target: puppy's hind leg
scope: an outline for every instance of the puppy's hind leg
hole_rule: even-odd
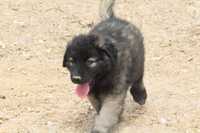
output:
[[[145,87],[144,88],[143,78],[140,78],[139,80],[133,83],[131,88],[130,91],[132,95],[134,100],[141,105],[144,105],[147,97],[147,93]]]

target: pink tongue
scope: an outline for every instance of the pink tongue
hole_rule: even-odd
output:
[[[87,97],[88,94],[90,89],[89,84],[90,83],[84,83],[86,84],[77,85],[76,89],[76,93],[80,98],[84,98]]]

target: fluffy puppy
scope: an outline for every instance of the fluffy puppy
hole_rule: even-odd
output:
[[[73,83],[78,84],[76,91],[80,97],[88,97],[91,103],[97,112],[93,129],[92,129],[91,133],[110,133],[112,128],[118,123],[120,115],[123,109],[123,105],[126,94],[129,88],[134,100],[138,103],[144,105],[147,95],[143,82],[144,64],[144,52],[143,37],[140,31],[133,25],[124,20],[117,18],[114,14],[112,9],[114,2],[113,0],[102,0],[100,11],[100,15],[103,20],[95,26],[88,34],[75,36],[72,40],[68,43],[66,51],[64,55],[63,64],[64,67],[68,68],[71,75],[71,79]]]

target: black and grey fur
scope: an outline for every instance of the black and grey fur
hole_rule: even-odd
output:
[[[68,45],[65,53],[63,62],[63,66],[68,68],[70,72],[72,81],[78,84],[82,84],[90,81],[90,87],[91,87],[88,98],[95,109],[96,109],[97,113],[95,120],[94,126],[91,133],[110,133],[112,128],[119,122],[119,117],[123,110],[123,106],[127,91],[129,88],[134,100],[138,103],[144,105],[147,95],[143,82],[144,64],[144,52],[143,37],[140,31],[133,25],[124,20],[117,18],[114,14],[112,8],[115,0],[103,0],[100,9],[100,14],[102,21],[93,28],[88,34],[76,36],[72,40]]]

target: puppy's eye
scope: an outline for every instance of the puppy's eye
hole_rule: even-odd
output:
[[[91,57],[92,58],[88,58],[88,61],[87,59],[86,64],[90,67],[95,67],[97,64],[97,58]]]
[[[68,63],[69,65],[73,65],[74,61],[74,60],[71,56],[68,60]]]

